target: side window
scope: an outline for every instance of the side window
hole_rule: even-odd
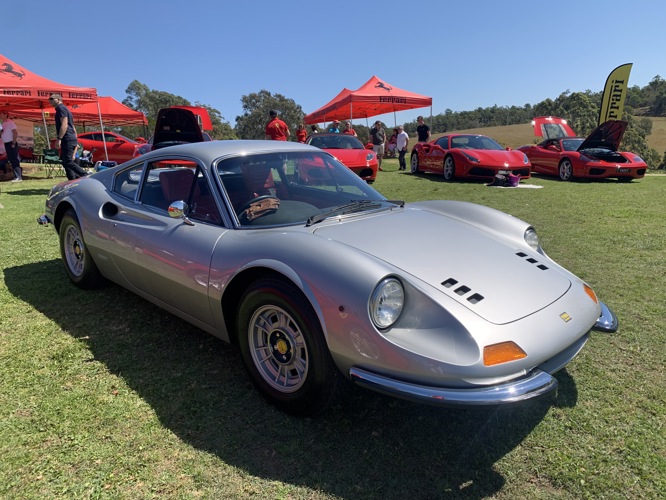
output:
[[[114,180],[113,188],[113,192],[131,200],[134,200],[138,191],[138,187],[140,182],[143,169],[143,165],[141,162],[139,165],[128,168],[118,173]]]
[[[448,149],[448,139],[447,137],[443,137],[443,138],[438,139],[436,144],[443,149]]]

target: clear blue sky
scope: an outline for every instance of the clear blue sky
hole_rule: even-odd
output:
[[[534,104],[567,91],[601,91],[609,72],[623,63],[633,63],[629,85],[646,86],[657,74],[666,79],[666,2],[659,0],[558,1],[552,2],[479,0],[475,1],[340,1],[191,0],[45,1],[5,1],[0,52],[31,71],[64,84],[96,88],[99,96],[111,96],[122,102],[128,84],[136,79],[153,90],[160,90],[215,107],[233,127],[236,116],[242,114],[241,97],[263,89],[293,99],[307,114],[320,107],[345,87],[356,90],[374,74],[394,86],[433,97],[432,113],[472,110],[480,107]],[[429,115],[430,108],[396,113],[397,123],[412,121],[418,114]],[[392,126],[394,116],[378,117]]]

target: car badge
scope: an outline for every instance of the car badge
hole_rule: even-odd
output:
[[[568,313],[564,312],[559,316],[563,319],[564,322],[568,322],[572,319],[570,315]]]

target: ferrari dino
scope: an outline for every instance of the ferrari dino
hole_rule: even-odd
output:
[[[348,381],[397,397],[438,405],[492,405],[522,401],[551,391],[558,383],[552,374],[570,362],[588,340],[591,330],[616,331],[618,319],[587,284],[546,256],[532,225],[491,208],[459,201],[427,201],[407,204],[384,197],[327,152],[305,144],[270,141],[215,141],[178,145],[155,150],[116,167],[52,187],[41,224],[52,224],[59,235],[60,252],[69,281],[84,290],[112,281],[223,340],[238,345],[249,376],[262,395],[284,412],[311,416],[325,410]]]

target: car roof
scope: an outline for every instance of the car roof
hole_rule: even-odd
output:
[[[220,157],[262,153],[297,151],[309,151],[324,154],[321,149],[304,144],[287,141],[253,140],[218,140],[175,145],[151,151],[139,157],[143,160],[149,161],[154,157],[161,157],[165,155],[176,155],[195,156],[206,164],[210,164]]]

